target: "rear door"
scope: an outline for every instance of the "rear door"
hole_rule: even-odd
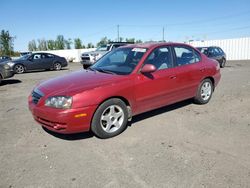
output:
[[[174,45],[173,48],[176,70],[176,87],[178,88],[178,92],[176,94],[178,98],[184,100],[195,96],[198,86],[203,78],[204,73],[206,68],[204,63],[202,63],[202,60],[200,55],[197,51],[192,48],[188,46],[180,45]]]
[[[43,55],[42,53],[42,58],[43,68],[45,69],[49,69],[53,67],[53,63],[55,56],[51,54],[48,54],[44,53]]]

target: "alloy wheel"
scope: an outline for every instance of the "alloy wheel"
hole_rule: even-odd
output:
[[[118,130],[122,125],[124,121],[124,117],[125,117],[124,113],[121,107],[117,105],[112,105],[108,107],[103,111],[103,112],[101,116],[100,123],[103,130],[108,133],[112,133]]]
[[[23,73],[24,71],[24,67],[21,65],[16,65],[15,68],[15,72],[19,74]]]
[[[200,89],[202,99],[205,101],[209,100],[210,96],[211,98],[212,90],[212,86],[210,82],[204,82],[201,88],[201,91]]]

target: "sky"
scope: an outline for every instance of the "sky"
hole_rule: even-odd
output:
[[[0,8],[1,12],[0,21],[0,30],[4,29],[9,31],[11,35],[15,37],[14,44],[14,50],[19,51],[28,51],[28,42],[34,39],[55,39],[58,34],[62,35],[67,39],[80,38],[85,45],[90,42],[96,44],[101,38],[105,36],[114,41],[117,40],[117,24],[119,28],[120,37],[125,38],[134,38],[146,41],[154,40],[158,41],[163,39],[163,27],[164,29],[164,39],[168,41],[183,42],[189,40],[207,40],[246,37],[250,37],[250,0],[244,0],[231,1],[221,0],[209,0],[205,1],[191,0],[186,1],[182,0],[99,0],[92,1],[74,0],[0,0]]]

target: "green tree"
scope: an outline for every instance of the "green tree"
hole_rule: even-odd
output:
[[[0,50],[2,55],[11,55],[13,51],[13,47],[14,37],[11,37],[9,33],[9,31],[2,30],[0,34]]]
[[[70,37],[67,41],[66,39],[65,42],[66,49],[71,49],[71,44],[73,43]]]
[[[58,35],[55,41],[55,48],[56,50],[60,50],[65,48],[65,40],[63,35]]]
[[[125,41],[128,42],[134,43],[135,42],[135,38],[126,38]]]
[[[96,45],[97,46],[105,45],[109,43],[110,41],[107,37],[103,37]]]
[[[55,48],[55,41],[53,40],[48,40],[47,42],[47,46],[48,50],[55,50],[56,46]]]
[[[143,41],[139,39],[140,40],[136,40],[135,43],[143,43]]]
[[[75,38],[74,41],[74,45],[75,49],[82,49],[83,47],[82,42],[80,38]]]
[[[92,43],[88,43],[87,46],[87,48],[94,48],[94,45]]]
[[[33,40],[29,42],[28,45],[28,50],[31,51],[36,51],[37,49],[36,41],[34,40]]]

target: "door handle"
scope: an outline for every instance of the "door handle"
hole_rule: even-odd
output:
[[[172,79],[176,79],[176,75],[173,75],[168,78]]]

